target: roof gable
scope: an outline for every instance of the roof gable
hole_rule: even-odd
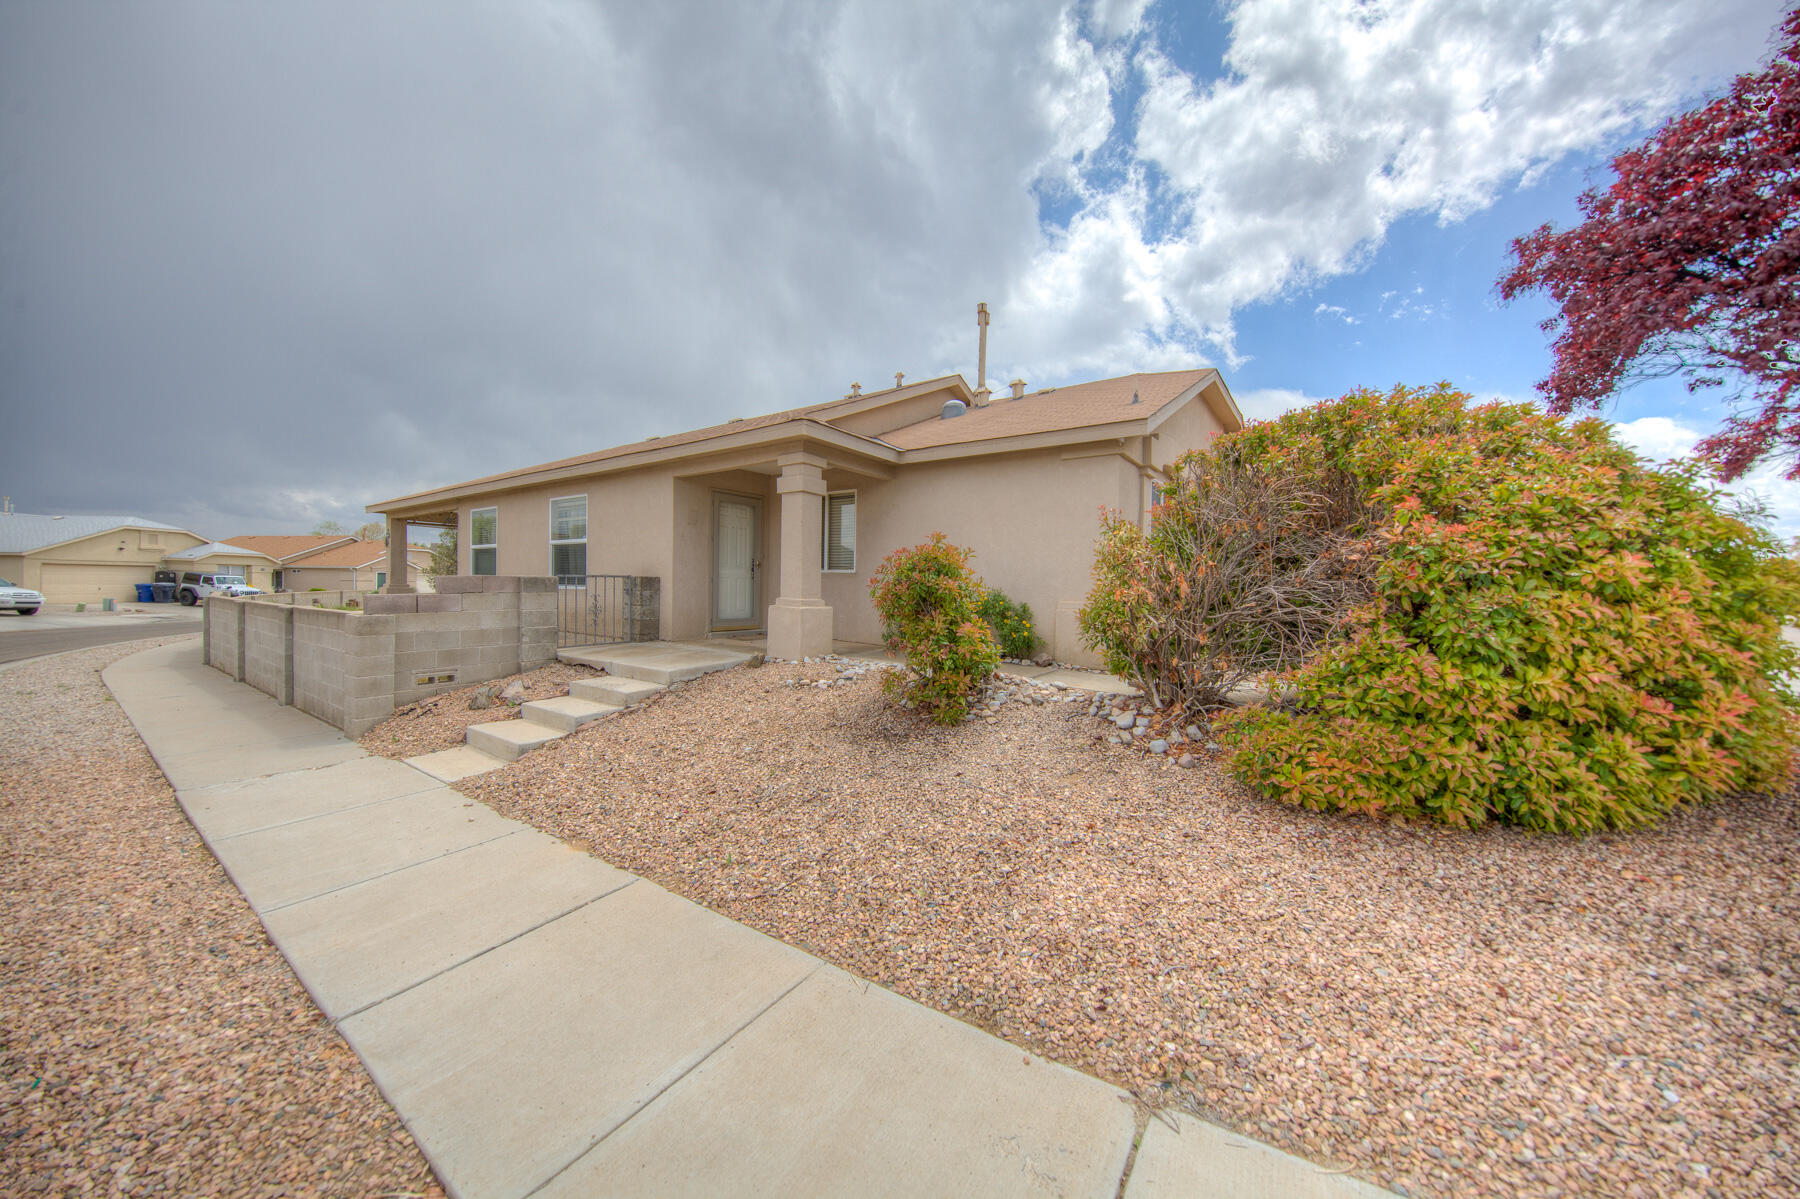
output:
[[[204,540],[184,529],[134,516],[102,515],[44,515],[10,512],[0,514],[0,554],[24,554],[124,528],[143,530],[178,532]]]
[[[292,562],[289,567],[294,570],[313,569],[357,569],[385,563],[389,554],[387,541],[366,540],[335,546]],[[418,565],[412,559],[421,552],[430,553],[429,548],[409,545],[407,550],[409,565]]]
[[[165,561],[197,561],[207,558],[222,555],[231,555],[235,557],[254,557],[274,561],[270,556],[259,551],[228,543],[218,542],[207,542],[200,545],[169,553],[163,556]]]
[[[263,553],[279,562],[286,563],[335,546],[353,542],[357,539],[347,534],[329,535],[254,535],[227,539],[228,543]]]
[[[1043,389],[1016,399],[1007,396],[948,419],[937,416],[882,434],[880,440],[904,450],[964,444],[1042,433],[1060,432],[1127,421],[1150,420],[1171,405],[1192,396],[1216,371],[1204,369],[1172,372],[1142,373],[1065,387]]]

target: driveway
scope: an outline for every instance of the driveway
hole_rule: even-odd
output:
[[[26,618],[11,612],[0,612],[0,664],[46,655],[124,641],[200,632],[202,623],[200,609],[168,604],[111,613],[59,611],[48,608]]]

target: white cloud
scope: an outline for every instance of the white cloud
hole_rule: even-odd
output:
[[[1726,29],[1772,28],[1781,10],[1771,0],[1671,3],[1666,0],[1527,0],[1499,5],[1434,0],[1240,0],[1226,10],[1232,31],[1225,78],[1205,82],[1189,74],[1149,38],[1134,54],[1146,85],[1130,160],[1157,169],[1160,193],[1147,195],[1141,171],[1095,195],[1064,236],[1047,240],[1032,268],[1017,279],[1008,302],[1033,315],[1052,307],[1048,287],[1092,288],[1054,294],[1055,306],[1105,306],[1113,323],[1134,319],[1157,339],[1209,344],[1233,362],[1233,314],[1244,305],[1359,267],[1373,253],[1396,218],[1416,212],[1453,222],[1492,202],[1499,190],[1577,150],[1589,150],[1665,111],[1705,74],[1748,67],[1755,52],[1729,56]],[[1415,297],[1394,305],[1388,316],[1426,318],[1434,308]],[[1176,213],[1172,229],[1152,229],[1146,215],[1153,209]],[[1106,340],[1117,349],[1135,344],[1116,327]],[[1094,269],[1101,253],[1121,269]],[[1133,303],[1119,305],[1120,287],[1128,287]]]
[[[1310,396],[1299,390],[1279,388],[1233,390],[1233,397],[1246,421],[1270,420],[1288,412],[1320,402],[1324,397]]]

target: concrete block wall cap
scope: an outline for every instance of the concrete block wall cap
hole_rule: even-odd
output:
[[[556,580],[550,577],[526,576],[518,578],[518,589],[522,592],[545,593],[555,593],[558,588]]]
[[[488,576],[459,576],[441,576],[436,581],[436,591],[440,594],[459,594],[478,593],[486,590],[485,581]]]
[[[462,611],[464,596],[460,593],[420,593],[415,596],[416,606],[413,610],[420,612]]]
[[[415,613],[420,610],[419,595],[412,593],[375,594],[366,600],[363,610],[370,614]]]
[[[518,592],[520,588],[520,578],[516,576],[483,576],[483,591],[488,592],[499,592],[503,593]]]

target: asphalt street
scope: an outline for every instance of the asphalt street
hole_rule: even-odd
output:
[[[12,612],[0,612],[0,664],[118,642],[200,632],[201,624],[200,609],[168,605],[166,610],[113,613],[81,613],[42,611],[28,618]]]

